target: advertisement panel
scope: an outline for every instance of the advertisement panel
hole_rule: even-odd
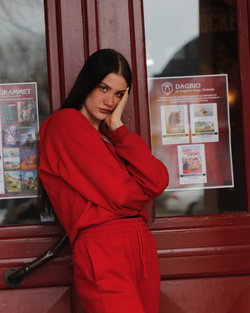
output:
[[[151,142],[153,154],[163,162],[167,167],[170,173],[170,183],[167,190],[210,188],[220,188],[233,187],[234,183],[232,163],[231,141],[229,111],[228,90],[228,78],[226,74],[215,75],[149,78],[149,101],[151,125]]]
[[[37,160],[38,153],[37,149],[38,129],[39,129],[38,120],[37,86],[35,82],[30,83],[6,84],[0,84],[0,126],[1,130],[0,135],[0,198],[12,198],[35,197],[37,194]]]

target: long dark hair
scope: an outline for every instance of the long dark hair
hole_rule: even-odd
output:
[[[124,56],[120,53],[112,49],[103,49],[97,51],[90,56],[82,68],[68,96],[63,104],[60,109],[71,108],[78,110],[81,108],[84,102],[87,97],[100,83],[108,74],[113,73],[118,75],[123,76],[126,81],[130,92],[132,81],[132,76],[131,69],[127,61]],[[44,216],[49,216],[53,213],[53,209],[50,200],[44,187],[40,179],[39,178],[38,187],[37,210]]]
[[[99,84],[108,74],[113,73],[123,76],[126,81],[130,91],[132,80],[132,76],[130,67],[127,61],[122,54],[112,49],[103,49],[97,51],[89,57],[80,72],[67,98],[61,107],[61,109],[70,108],[74,108],[79,110],[87,97]]]

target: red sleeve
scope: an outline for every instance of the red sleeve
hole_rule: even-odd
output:
[[[115,158],[95,131],[91,131],[88,127],[83,124],[76,124],[65,129],[63,134],[59,152],[60,158],[58,168],[58,172],[62,178],[85,198],[94,203],[107,209],[111,209],[119,214],[119,212],[124,207],[139,211],[143,209],[145,205],[149,202],[149,197],[141,187],[141,181],[140,183],[132,176],[128,172]]]
[[[130,133],[127,129],[125,125],[123,125],[111,133],[105,132],[105,135],[109,137],[109,138],[115,146],[117,152],[123,159],[127,161],[127,168],[129,172],[144,191],[149,197],[153,198],[158,196],[165,190],[168,185],[169,181],[169,175],[166,167],[161,161],[157,159],[152,155],[151,151],[148,146],[145,142],[141,137],[134,133]]]

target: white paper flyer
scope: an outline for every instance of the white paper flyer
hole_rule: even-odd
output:
[[[189,143],[189,133],[188,114],[187,105],[183,105],[175,106],[170,105],[168,106],[161,106],[161,116],[162,138],[162,145],[169,144],[176,144]]]
[[[205,156],[205,152],[204,143],[199,145],[185,145],[177,146],[178,150],[178,158],[179,172],[179,176],[180,184],[203,184],[207,182],[206,163]]]
[[[213,142],[218,142],[219,140],[218,124],[217,109],[217,103],[209,103],[204,105],[196,104],[190,104],[190,115],[191,125],[192,139],[192,143]]]

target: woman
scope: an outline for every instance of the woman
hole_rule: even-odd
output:
[[[181,120],[180,113],[178,112],[171,112],[169,116],[169,123],[167,125],[167,133],[179,133],[184,132],[184,130],[183,125],[180,125]]]
[[[39,175],[55,211],[69,237],[73,252],[72,256],[75,282],[81,301],[89,313],[116,312],[155,313],[159,311],[159,292],[160,280],[158,262],[154,240],[145,223],[149,220],[145,206],[152,198],[161,194],[168,184],[168,173],[166,167],[158,160],[153,157],[149,148],[139,136],[129,132],[121,120],[131,85],[131,71],[127,61],[120,53],[110,49],[105,49],[96,52],[89,58],[83,67],[68,97],[60,110],[52,114],[41,126],[39,150],[40,154]]]

